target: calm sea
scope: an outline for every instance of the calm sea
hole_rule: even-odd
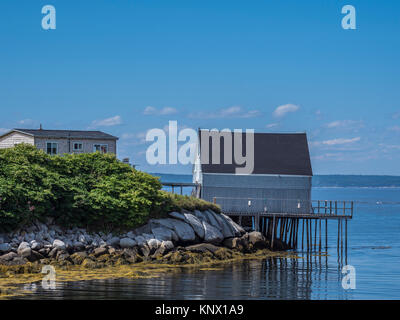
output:
[[[336,233],[332,232],[329,240],[328,257],[298,252],[302,259],[269,259],[262,261],[253,261],[241,262],[223,266],[219,270],[205,271],[184,270],[177,274],[161,275],[157,278],[132,280],[127,279],[57,283],[57,290],[45,291],[38,285],[27,289],[33,289],[33,293],[22,298],[35,299],[45,298],[50,299],[341,299],[400,299],[400,177],[315,176],[313,183],[313,199],[330,200],[356,200],[354,217],[348,226],[348,256],[338,256],[336,246]],[[342,267],[349,264],[355,268],[355,289],[344,289],[342,285]],[[184,175],[161,175],[162,181],[191,182],[191,176]],[[328,227],[333,231],[338,226],[333,221]]]

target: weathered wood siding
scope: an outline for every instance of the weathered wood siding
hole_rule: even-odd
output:
[[[202,179],[201,198],[212,202],[215,196],[218,203],[223,206],[223,211],[227,212],[240,209],[244,212],[249,211],[264,212],[265,208],[270,212],[276,213],[306,211],[310,210],[312,176],[261,175],[241,175],[219,174],[206,174],[202,173]],[[251,201],[251,207],[249,205],[247,198]]]
[[[0,139],[0,149],[9,148],[11,148],[20,143],[25,143],[29,144],[34,145],[34,138],[31,136],[17,132],[11,132]]]

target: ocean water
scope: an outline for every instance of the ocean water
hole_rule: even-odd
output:
[[[161,274],[156,278],[131,280],[127,279],[57,283],[57,290],[43,290],[38,283],[27,287],[33,293],[21,298],[27,299],[207,299],[337,299],[341,300],[362,299],[400,299],[400,177],[358,177],[338,176],[334,178],[329,177],[316,177],[313,190],[313,199],[328,200],[355,200],[355,211],[353,219],[348,223],[348,250],[347,255],[338,254],[336,246],[336,236],[337,224],[331,221],[328,226],[329,234],[327,255],[297,251],[299,259],[288,259],[272,258],[261,261],[253,261],[239,262],[219,267],[215,270],[197,270],[182,269],[182,272],[174,274]],[[355,272],[355,289],[344,289],[342,285],[344,275],[342,271],[345,265],[353,265]],[[191,176],[180,175],[162,175],[162,181],[191,182]]]

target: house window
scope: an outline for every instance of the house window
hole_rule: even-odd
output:
[[[108,145],[106,144],[95,144],[94,147],[94,152],[99,152],[104,154],[108,152]]]
[[[73,151],[83,151],[83,143],[78,142],[74,142],[73,145]]]
[[[54,155],[58,154],[58,143],[51,142],[47,142],[46,146],[46,150],[47,154],[52,155]]]

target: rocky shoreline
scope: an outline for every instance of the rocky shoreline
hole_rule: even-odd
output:
[[[38,266],[42,265],[71,266],[77,265],[87,268],[100,268],[108,266],[123,265],[154,261],[158,263],[173,264],[196,264],[208,262],[215,260],[234,259],[249,253],[253,253],[258,250],[269,249],[269,243],[260,232],[247,232],[226,215],[217,213],[210,210],[201,212],[197,210],[193,212],[186,211],[169,213],[168,218],[150,220],[146,225],[122,234],[117,235],[110,233],[91,233],[84,229],[76,228],[65,230],[50,221],[43,223],[36,222],[29,227],[9,234],[0,234],[0,263],[4,270],[11,270],[5,266]],[[29,272],[29,268],[10,268],[22,272]],[[279,249],[285,249],[283,244]]]

